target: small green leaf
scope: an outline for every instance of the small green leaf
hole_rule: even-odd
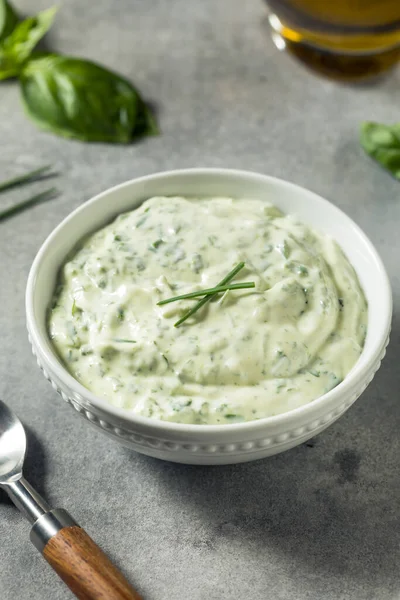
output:
[[[10,35],[15,28],[18,22],[18,16],[15,10],[7,0],[0,0],[0,42],[1,42]]]
[[[52,54],[29,62],[21,73],[21,90],[23,102],[28,115],[42,128],[58,135],[83,141],[100,142],[129,143],[137,137],[154,133],[154,127],[150,125],[150,113],[134,87],[125,79],[93,62]]]
[[[364,122],[361,127],[360,140],[361,145],[366,153],[383,167],[389,171],[395,178],[400,179],[400,123],[390,126],[372,122]]]
[[[35,47],[50,28],[52,24],[58,8],[53,7],[49,9],[41,12],[37,16],[28,18],[16,25],[10,35],[5,38],[0,47],[0,79],[5,79],[19,75],[23,65],[31,55]]]

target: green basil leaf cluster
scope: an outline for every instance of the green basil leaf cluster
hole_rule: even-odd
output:
[[[35,47],[52,25],[57,8],[54,7],[40,13],[35,17],[28,18],[19,23],[17,22],[12,30],[2,41],[0,45],[0,79],[5,79],[18,76],[23,68],[24,64],[31,55]]]
[[[9,36],[16,26],[18,22],[18,16],[16,12],[7,0],[2,1],[4,2],[0,2],[0,41],[4,40],[5,38]]]
[[[18,23],[18,18],[7,0],[0,0],[0,80],[18,76],[20,84],[23,104],[27,114],[40,128],[64,137],[85,141],[94,142],[128,143],[139,137],[158,134],[158,127],[150,110],[131,83],[117,74],[91,61],[55,54],[34,52],[35,47],[52,25],[57,9],[51,8]]]
[[[400,180],[400,123],[390,126],[383,124],[372,122],[364,122],[361,128],[360,141],[365,152],[391,173],[396,178]]]

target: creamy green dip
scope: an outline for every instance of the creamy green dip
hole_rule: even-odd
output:
[[[49,316],[49,332],[55,348],[71,374],[87,388],[113,405],[153,419],[199,424],[228,424],[280,414],[310,402],[338,385],[351,369],[361,354],[366,334],[367,304],[355,271],[335,241],[288,216],[264,201],[226,198],[194,199],[175,197],[157,197],[146,200],[139,209],[121,215],[113,222],[83,241],[63,267]],[[231,290],[216,297],[178,327],[173,324],[199,300],[189,299],[158,306],[159,300],[215,286],[242,260],[246,264],[232,282],[255,282],[255,289]]]

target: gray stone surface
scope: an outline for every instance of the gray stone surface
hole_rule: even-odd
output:
[[[148,600],[267,600],[393,600],[400,597],[399,542],[400,527],[399,438],[400,419],[399,332],[400,185],[363,155],[357,140],[359,123],[364,120],[400,121],[399,70],[375,85],[345,86],[320,79],[274,48],[266,30],[264,6],[260,0],[86,1],[66,0],[48,40],[56,50],[95,59],[129,76],[157,106],[163,135],[132,146],[86,145],[39,132],[22,114],[16,83],[2,83],[0,101],[0,179],[49,162],[57,167],[62,195],[50,204],[39,206],[0,225],[0,332],[0,397],[14,406],[30,432],[26,474],[54,506],[65,506],[112,557]],[[88,426],[55,394],[38,369],[31,354],[25,330],[24,289],[30,264],[39,246],[60,219],[92,195],[127,179],[159,170],[190,166],[240,167],[286,178],[326,196],[352,216],[373,240],[387,266],[394,289],[395,313],[392,341],[382,367],[371,386],[349,412],[311,444],[253,464],[208,468],[167,464],[129,452]],[[65,600],[72,596],[30,544],[28,523],[0,496],[0,599],[5,600]],[[49,0],[19,0],[16,5],[27,13],[47,6]],[[29,192],[26,188],[0,197],[1,206],[22,199]]]

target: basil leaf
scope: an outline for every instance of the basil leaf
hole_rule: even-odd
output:
[[[141,99],[139,94],[127,80],[95,63],[84,60],[52,54],[47,56],[29,61],[23,70],[20,77],[22,99],[28,115],[42,128],[58,135],[83,141],[127,143],[140,136],[153,134],[158,131],[150,111]]]
[[[137,120],[135,128],[135,137],[159,135],[160,131],[154,116],[152,112],[148,106],[144,102],[140,97],[139,109],[138,112]]]
[[[365,152],[391,173],[395,178],[400,179],[400,123],[390,126],[378,123],[370,122],[363,122],[361,129],[360,141]]]
[[[18,22],[18,15],[14,9],[7,0],[0,0],[0,42],[10,35],[16,26]]]
[[[53,7],[40,13],[34,17],[28,18],[16,25],[10,35],[4,39],[0,46],[0,80],[18,76],[24,62],[29,58],[37,44],[50,28],[53,22],[57,7]]]

